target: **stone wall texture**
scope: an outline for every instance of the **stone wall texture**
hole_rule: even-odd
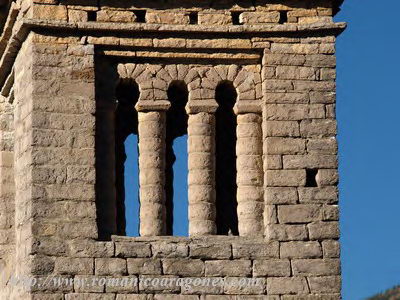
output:
[[[0,299],[56,300],[156,300],[160,299],[214,300],[235,299],[300,300],[340,299],[341,279],[339,236],[338,175],[335,104],[335,40],[347,25],[332,21],[342,1],[328,0],[215,1],[69,0],[0,0],[0,210]],[[136,83],[139,95],[133,109],[137,112],[140,196],[140,237],[121,236],[118,206],[115,165],[121,155],[116,152],[116,85],[127,80]],[[175,106],[168,93],[170,85],[177,82],[187,88],[188,96],[186,107],[188,143],[189,238],[168,236],[168,204],[166,192],[166,123],[168,111]],[[237,234],[219,235],[220,217],[218,193],[218,148],[216,128],[221,110],[216,94],[221,85],[230,85],[237,93],[233,109],[236,136],[235,155]],[[165,286],[161,282],[199,278],[217,281],[215,285],[180,284]],[[258,281],[255,285],[233,284],[241,280]],[[125,284],[115,284],[115,280],[125,280]]]

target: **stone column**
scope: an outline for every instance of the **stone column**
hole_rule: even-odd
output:
[[[216,208],[215,203],[216,199],[215,188],[215,118],[214,114],[206,112],[199,112],[201,113],[190,114],[188,122],[188,164],[189,172],[188,181],[189,185],[188,189],[189,201],[189,236],[209,235],[216,234]]]
[[[138,112],[139,128],[139,172],[140,194],[140,236],[158,236],[166,234],[165,180],[165,143],[166,111],[154,111],[150,112]]]
[[[263,165],[262,154],[262,126],[261,128],[262,119],[261,115],[254,113],[238,114],[237,121],[237,144],[236,148],[237,158],[237,183],[238,187],[237,194],[238,208],[237,206],[238,216],[239,236],[263,236]]]

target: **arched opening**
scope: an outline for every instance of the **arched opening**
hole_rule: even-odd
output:
[[[216,186],[217,234],[224,235],[238,235],[237,199],[236,198],[237,191],[236,174],[236,142],[237,138],[236,131],[236,127],[237,123],[236,116],[233,110],[237,97],[237,93],[232,83],[228,81],[223,81],[216,87],[216,100],[219,106],[216,113]]]
[[[139,98],[139,88],[135,81],[130,79],[125,79],[120,81],[116,89],[116,96],[117,104],[115,114],[115,160],[116,164],[115,169],[116,177],[116,203],[117,231],[119,235],[139,236],[139,194],[138,171],[138,115],[135,106]]]
[[[188,236],[188,207],[187,184],[187,175],[188,171],[187,164],[187,135],[188,117],[185,110],[185,107],[188,100],[188,91],[185,83],[181,81],[173,81],[169,87],[167,93],[171,106],[167,113],[166,126],[166,180],[165,184],[166,198],[166,231],[167,235]]]

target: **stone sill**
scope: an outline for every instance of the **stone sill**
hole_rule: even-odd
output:
[[[200,259],[204,261],[211,260],[228,260],[237,259],[246,260],[269,259],[279,259],[279,241],[269,241],[261,237],[216,236],[188,237],[159,236],[149,237],[132,237],[112,236],[112,242],[115,246],[115,257],[125,258],[144,257],[181,259],[187,259],[187,261]]]
[[[191,237],[164,236],[140,237],[135,237],[119,236],[113,235],[110,239],[114,242],[140,242],[144,243],[149,242],[159,242],[182,243],[186,244],[195,243],[209,243],[214,244],[233,243],[256,244],[268,244],[272,242],[262,237],[253,237],[233,236],[211,235],[207,236]]]

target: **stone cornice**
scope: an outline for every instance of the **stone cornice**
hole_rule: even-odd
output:
[[[114,32],[120,33],[137,31],[140,32],[171,32],[194,33],[206,33],[237,34],[241,34],[291,33],[323,31],[329,31],[336,35],[340,34],[346,27],[346,23],[342,22],[336,23],[321,23],[303,24],[299,25],[295,24],[276,24],[254,25],[226,25],[210,26],[198,25],[194,26],[180,25],[158,24],[132,23],[91,22],[86,22],[70,23],[58,21],[31,19],[24,19],[22,23],[31,28],[67,29],[71,30],[105,32],[109,33]]]
[[[346,23],[319,23],[299,25],[290,24],[266,25],[236,25],[214,26],[213,27],[197,25],[198,26],[149,24],[133,23],[111,23],[89,22],[70,23],[61,21],[53,21],[33,19],[22,19],[15,22],[9,22],[9,27],[0,38],[0,44],[6,45],[0,48],[0,86],[3,86],[12,68],[14,61],[23,42],[32,30],[59,30],[64,32],[69,30],[78,33],[94,32],[108,34],[124,34],[133,32],[148,33],[199,33],[231,34],[235,35],[239,34],[248,35],[273,34],[280,33],[280,34],[324,32],[335,35],[339,35],[346,27]],[[3,96],[7,96],[9,91],[8,89],[2,89]]]

